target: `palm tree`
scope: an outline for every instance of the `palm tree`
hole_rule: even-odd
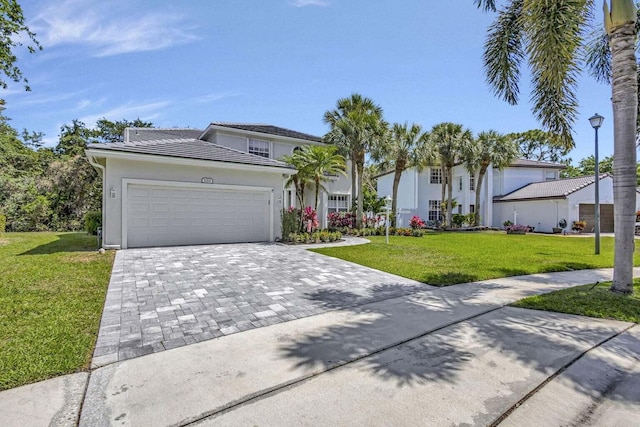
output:
[[[446,217],[445,222],[447,226],[451,226],[452,214],[452,197],[453,167],[460,161],[463,147],[469,143],[473,138],[471,131],[463,127],[463,125],[451,123],[442,123],[434,126],[431,131],[428,138],[431,151],[435,152],[442,171],[442,182],[443,188],[441,205],[446,207]],[[445,186],[447,195],[445,202]]]
[[[293,185],[295,190],[296,198],[300,209],[305,208],[305,200],[304,195],[306,187],[312,180],[309,170],[307,160],[303,150],[295,149],[292,155],[286,155],[281,157],[280,160],[292,166],[296,169],[296,173],[289,177],[285,184],[287,186]]]
[[[477,177],[475,188],[475,214],[474,225],[480,225],[480,200],[482,185],[488,169],[490,165],[497,169],[502,169],[518,158],[519,152],[518,145],[511,139],[506,136],[500,134],[494,130],[490,130],[485,132],[481,132],[477,138],[468,140],[468,143],[462,147],[462,160],[466,168],[472,176]]]
[[[387,127],[382,117],[382,109],[374,101],[359,94],[353,94],[348,98],[342,98],[337,101],[336,109],[324,113],[324,122],[330,125],[331,129],[325,136],[325,141],[336,144],[342,153],[347,153],[352,162],[352,168],[356,168],[355,175],[357,181],[356,188],[352,187],[352,192],[357,192],[357,200],[356,207],[357,211],[356,224],[359,229],[362,225],[363,207],[363,196],[362,185],[366,153],[382,141]],[[352,170],[352,185],[354,175]]]
[[[595,5],[595,1],[508,0],[489,29],[485,47],[484,62],[488,81],[497,95],[512,104],[518,103],[520,71],[525,60],[532,76],[532,91],[533,111],[546,130],[560,136],[567,147],[572,147],[571,127],[576,118],[577,102],[576,95],[577,77],[580,71],[585,35]],[[611,290],[621,293],[633,293],[633,269],[636,180],[636,127],[638,115],[638,73],[635,52],[637,11],[633,0],[609,0],[604,1],[604,14],[606,37],[611,57],[611,77],[614,132],[614,194],[615,244],[613,284]],[[496,0],[474,0],[476,5],[484,10],[496,11]]]
[[[307,170],[309,176],[313,181],[315,185],[315,209],[317,213],[318,207],[319,191],[322,187],[322,183],[330,180],[335,176],[339,174],[346,175],[345,171],[346,167],[344,156],[337,154],[337,147],[333,146],[306,146],[302,148],[302,154],[306,162],[305,170]]]
[[[410,128],[407,123],[402,124],[396,123],[391,128],[389,136],[372,152],[372,158],[377,161],[381,162],[381,169],[385,170],[390,169],[394,169],[394,178],[392,192],[392,212],[397,213],[397,202],[399,185],[402,173],[407,169],[411,167],[416,167],[421,168],[420,156],[423,152],[422,147],[425,139],[422,133],[421,125],[413,123]],[[392,215],[391,225],[396,227],[396,216]]]

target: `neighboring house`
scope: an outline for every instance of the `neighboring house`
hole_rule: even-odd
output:
[[[586,232],[594,228],[595,177],[583,177],[559,180],[560,171],[564,169],[565,165],[520,159],[502,170],[488,168],[481,191],[480,221],[482,225],[500,227],[507,220],[535,227],[535,231],[552,232],[562,218],[567,220],[569,231],[573,220],[587,220]],[[407,226],[412,215],[417,215],[426,220],[436,221],[442,219],[443,213],[440,208],[442,175],[439,167],[427,167],[420,171],[411,168],[403,173],[398,194],[399,226]],[[460,164],[454,168],[453,197],[459,205],[452,212],[464,214],[475,212],[475,179]],[[613,181],[611,175],[605,174],[600,177],[601,231],[613,232]],[[393,173],[378,176],[378,196],[391,195]]]
[[[220,243],[273,241],[280,236],[281,209],[295,205],[295,192],[284,184],[296,170],[277,159],[303,145],[325,145],[319,137],[274,126],[257,124],[217,123],[213,122],[204,130],[188,129],[126,128],[123,143],[90,144],[85,153],[91,164],[103,175],[103,246],[107,248],[123,248]],[[351,192],[350,180],[343,176],[324,184],[327,191],[322,191],[318,215],[322,225],[326,227],[326,213],[332,210],[346,210],[350,205]],[[311,201],[311,187],[306,199]]]
[[[398,226],[407,226],[411,217],[417,215],[428,221],[442,221],[443,214],[441,207],[443,176],[439,166],[426,167],[419,171],[414,168],[406,170],[402,175],[398,192]],[[522,159],[514,162],[508,167],[500,171],[489,166],[481,188],[480,209],[480,220],[483,225],[494,226],[493,203],[494,196],[509,193],[529,183],[555,179],[559,178],[560,171],[566,167],[560,164],[533,161]],[[453,174],[453,199],[458,203],[452,212],[462,214],[475,213],[477,209],[475,202],[476,178],[468,173],[462,164],[454,167]],[[377,176],[378,195],[382,197],[392,194],[393,172]]]

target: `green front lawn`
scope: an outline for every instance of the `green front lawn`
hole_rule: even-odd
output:
[[[609,291],[612,282],[601,283],[596,286],[588,285],[566,289],[542,295],[528,297],[511,305],[517,307],[581,315],[585,316],[640,323],[640,279],[635,279],[634,284],[634,294],[630,296],[618,295]]]
[[[604,236],[601,240],[601,255],[594,255],[594,239],[552,235],[507,235],[502,232],[454,232],[444,233],[432,232],[419,237],[390,236],[390,245],[385,244],[385,237],[379,236],[369,237],[371,244],[355,246],[314,249],[319,253],[339,258],[433,285],[447,285],[510,276],[549,272],[608,267],[613,267],[613,238]],[[635,264],[640,265],[640,255],[636,252]]]
[[[88,368],[95,343],[114,256],[114,252],[96,253],[97,244],[95,236],[88,236],[84,233],[0,233],[0,390],[5,389]]]

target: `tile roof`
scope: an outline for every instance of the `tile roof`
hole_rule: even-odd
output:
[[[322,142],[322,138],[320,137],[280,127],[264,124],[233,123],[219,122],[212,122],[211,125],[215,126],[222,127],[266,134],[270,135],[287,137],[317,142]]]
[[[124,142],[147,141],[152,141],[166,139],[181,139],[185,138],[190,139],[198,139],[203,131],[198,129],[188,128],[126,128],[124,134]]]
[[[89,144],[87,148],[109,151],[127,152],[160,156],[183,158],[252,165],[276,167],[290,169],[294,169],[285,163],[221,146],[210,142],[197,139],[176,139],[178,138],[149,141],[143,141],[102,144]]]
[[[562,169],[566,169],[566,165],[558,163],[545,162],[533,160],[525,159],[519,159],[508,165],[511,167],[532,167],[541,168]]]
[[[564,198],[570,194],[588,186],[595,182],[595,176],[582,176],[584,177],[570,178],[543,182],[533,183],[529,184],[506,195],[494,197],[494,202],[501,202],[525,200],[559,198]],[[611,176],[608,174],[600,174],[600,180]]]

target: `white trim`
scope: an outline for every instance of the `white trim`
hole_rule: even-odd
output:
[[[269,226],[269,241],[274,242],[274,215],[273,188],[267,187],[220,184],[206,184],[190,182],[153,180],[144,179],[122,178],[121,201],[122,205],[121,236],[121,249],[128,249],[127,233],[128,223],[127,225],[128,184],[162,187],[193,188],[244,191],[261,191],[270,193]]]
[[[207,160],[191,159],[175,157],[154,155],[138,153],[122,152],[107,150],[86,149],[85,155],[100,158],[109,158],[151,162],[157,163],[196,166],[224,169],[255,171],[293,174],[297,173],[297,170],[286,167],[255,165]]]

